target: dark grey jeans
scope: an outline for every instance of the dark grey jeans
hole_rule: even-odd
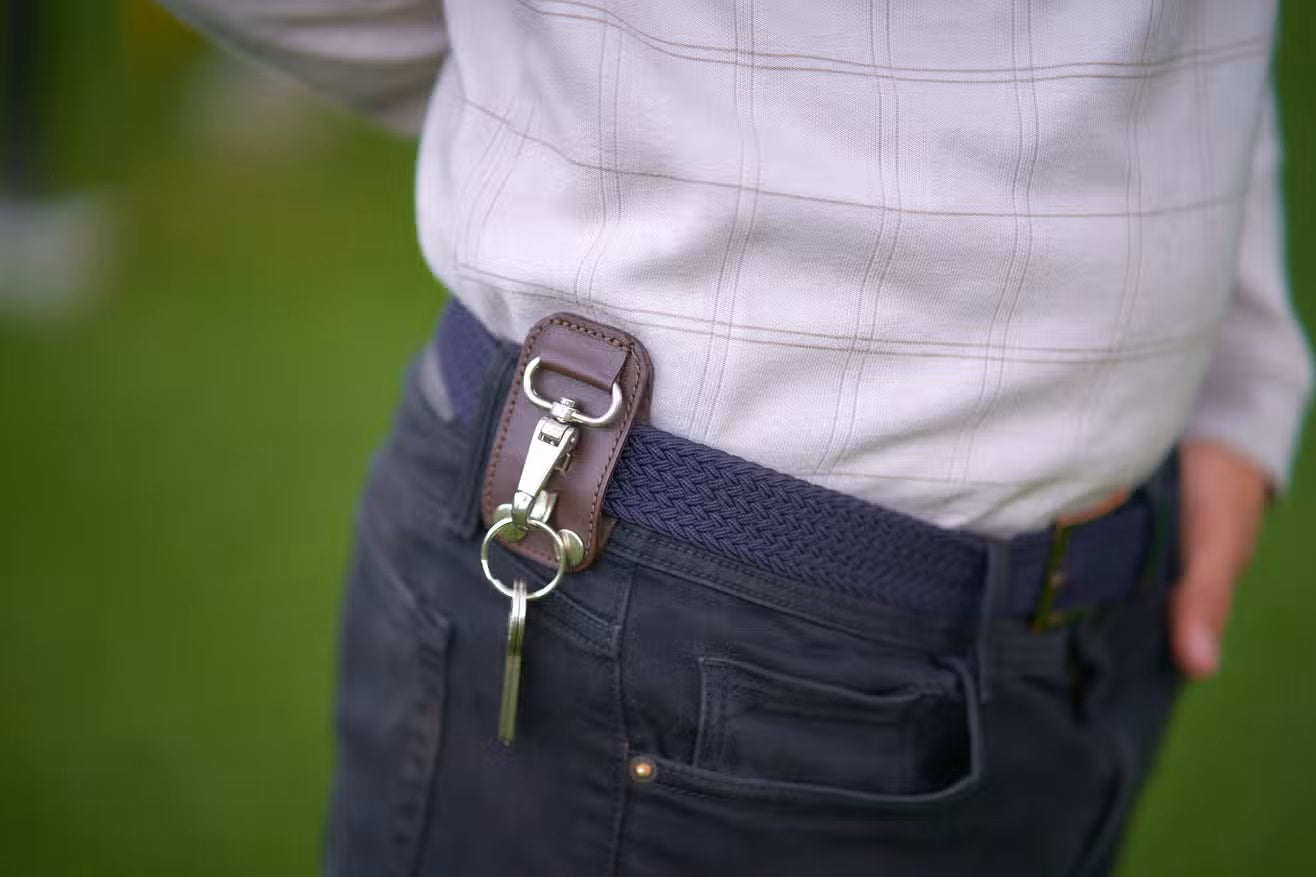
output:
[[[359,514],[356,550],[343,612],[337,708],[338,759],[328,843],[328,872],[337,875],[969,875],[1067,875],[1107,873],[1180,684],[1166,649],[1165,582],[1057,631],[1035,635],[1020,621],[997,619],[982,649],[974,620],[925,616],[783,579],[636,528],[619,525],[599,563],[530,605],[517,741],[506,748],[495,737],[508,602],[483,580],[478,561],[478,493],[485,440],[498,396],[488,392],[483,420],[473,429],[439,418],[424,401],[413,372],[392,438],[377,456]],[[495,566],[541,581],[545,572],[496,551]]]

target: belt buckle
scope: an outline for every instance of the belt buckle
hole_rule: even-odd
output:
[[[1129,500],[1131,494],[1128,489],[1119,488],[1106,496],[1094,506],[1083,512],[1058,518],[1052,527],[1052,539],[1041,591],[1032,615],[1031,626],[1034,631],[1042,632],[1067,625],[1089,611],[1091,607],[1079,607],[1068,610],[1057,610],[1054,605],[1067,580],[1064,568],[1064,560],[1070,537],[1074,528],[1109,514]]]
[[[1067,582],[1064,559],[1074,524],[1059,522],[1053,525],[1051,542],[1041,590],[1029,624],[1034,632],[1046,632],[1069,624],[1087,611],[1084,607],[1061,611],[1055,606],[1060,592]]]

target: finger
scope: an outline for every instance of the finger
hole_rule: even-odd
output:
[[[1173,649],[1177,664],[1183,673],[1192,679],[1203,679],[1214,675],[1219,670],[1222,639],[1232,603],[1235,580],[1229,573],[1189,572],[1179,583],[1172,598],[1171,613]]]

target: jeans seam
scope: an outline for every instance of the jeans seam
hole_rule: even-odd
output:
[[[624,682],[624,634],[637,565],[632,562],[627,568],[614,598],[613,617],[615,621],[613,628],[613,694],[618,736],[617,743],[617,758],[613,768],[613,780],[616,786],[616,812],[612,834],[612,847],[608,870],[610,877],[619,877],[628,798],[627,762],[629,754],[629,735],[625,705]]]

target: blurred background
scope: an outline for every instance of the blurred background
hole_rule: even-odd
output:
[[[0,69],[6,163],[0,203],[0,823],[7,874],[300,874],[317,872],[331,759],[330,711],[336,614],[353,509],[370,452],[385,432],[404,365],[429,331],[444,301],[414,243],[411,201],[413,146],[327,108],[288,84],[218,54],[147,1],[31,0],[25,21],[7,0]],[[1189,690],[1127,848],[1123,875],[1286,874],[1304,872],[1316,759],[1316,689],[1311,677],[1316,603],[1316,433],[1312,430],[1291,497],[1273,511],[1257,561],[1244,582],[1220,679]],[[1316,26],[1311,7],[1290,1],[1283,15],[1277,72],[1287,127],[1291,271],[1298,308],[1316,329]]]

